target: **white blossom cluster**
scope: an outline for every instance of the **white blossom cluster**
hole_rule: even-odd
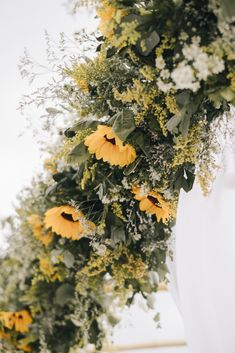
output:
[[[177,63],[171,73],[166,67],[166,63],[162,55],[156,58],[156,67],[159,71],[160,76],[157,81],[158,88],[163,92],[167,92],[172,89],[180,90],[187,89],[196,92],[200,89],[202,81],[206,81],[210,76],[218,74],[224,71],[225,67],[224,60],[217,53],[216,47],[214,46],[210,53],[200,46],[200,37],[194,36],[190,45],[185,44],[182,50],[183,60]]]

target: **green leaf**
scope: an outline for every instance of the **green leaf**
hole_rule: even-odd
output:
[[[158,269],[159,281],[161,282],[165,280],[166,275],[169,271],[167,265],[164,263],[160,264],[159,263]]]
[[[96,193],[101,201],[105,195],[107,187],[106,186],[105,182],[104,182],[100,184],[99,183],[98,190]]]
[[[89,342],[95,344],[97,343],[99,337],[100,331],[99,327],[98,322],[94,319],[91,324],[88,332],[89,338]]]
[[[191,172],[183,167],[181,167],[177,172],[175,176],[175,180],[174,187],[175,189],[179,190],[182,188],[187,192],[188,192],[192,189],[194,182],[195,178],[195,174],[192,172]]]
[[[67,283],[63,284],[57,289],[54,301],[57,305],[63,306],[67,304],[69,302],[74,298],[75,292],[74,287],[70,284]]]
[[[223,91],[222,89],[220,93],[223,98],[228,102],[230,102],[235,98],[235,94],[230,87],[227,87],[223,89]]]
[[[69,163],[73,163],[79,165],[80,165],[85,162],[89,159],[90,155],[87,148],[82,141],[81,143],[76,146],[69,154],[67,158],[68,162]]]
[[[114,132],[115,132],[120,139],[124,142],[129,135],[130,133],[134,131],[136,127],[135,122],[133,115],[133,113],[129,110],[126,109],[121,112],[116,114],[116,118],[115,119],[112,127]]]
[[[82,120],[77,123],[72,127],[68,129],[64,132],[65,136],[69,138],[73,137],[77,131],[81,131],[89,129],[95,130],[100,122],[96,120],[91,120],[85,119],[87,120]]]
[[[182,92],[175,95],[176,102],[179,108],[182,109],[185,105],[189,103],[190,97],[190,92],[186,90],[182,91]]]
[[[234,15],[235,17],[235,1],[233,0],[221,0],[221,6],[225,15],[226,16],[232,18]]]
[[[181,119],[179,129],[183,136],[187,136],[189,129],[190,125],[190,121],[193,114],[193,107],[191,106],[186,106],[186,107],[182,109],[181,114]]]
[[[46,198],[47,197],[50,195],[51,195],[56,192],[58,188],[58,184],[52,184],[54,185],[49,185],[51,186],[47,187],[45,194]]]
[[[190,126],[191,118],[196,111],[197,111],[199,105],[200,105],[202,98],[202,96],[199,92],[199,94],[195,96],[195,95],[190,96],[189,92],[188,91],[184,91],[177,95],[176,96],[176,101],[180,109],[181,109],[179,114],[174,116],[167,122],[166,126],[168,130],[169,131],[174,134],[176,134],[180,131],[183,136],[187,136],[188,132]]]
[[[155,31],[150,32],[152,33],[143,33],[141,39],[139,39],[136,46],[141,55],[146,56],[148,56],[151,52],[158,44],[160,42],[160,38],[157,32]]]
[[[63,253],[63,258],[64,264],[65,264],[67,268],[72,268],[74,265],[75,259],[73,254],[67,250]]]
[[[129,165],[124,169],[123,174],[126,176],[128,176],[134,172],[135,172],[136,169],[142,160],[141,158],[137,158],[134,162]]]
[[[117,243],[125,242],[126,238],[124,224],[122,220],[113,213],[111,212],[110,212],[107,214],[106,221],[107,228],[111,235],[111,239],[114,247]]]
[[[173,133],[177,133],[178,131],[177,126],[178,128],[179,123],[181,122],[182,116],[183,115],[175,115],[167,122],[166,127],[167,128],[169,132]]]
[[[49,115],[54,117],[55,116],[62,113],[62,111],[55,108],[49,107],[45,109],[47,110],[46,111]]]
[[[114,245],[119,244],[123,242],[125,242],[126,239],[124,227],[122,226],[111,226],[111,240],[112,240]]]
[[[140,131],[139,131],[135,133],[134,139],[136,144],[137,144],[147,157],[151,156],[150,155],[151,145],[148,137]]]
[[[34,342],[38,340],[39,336],[39,334],[37,333],[32,333],[30,334],[23,338],[24,339],[19,340],[19,344],[26,345],[27,345]]]

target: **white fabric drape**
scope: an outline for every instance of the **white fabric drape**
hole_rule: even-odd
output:
[[[213,191],[207,199],[203,195],[197,182],[192,191],[188,193],[182,192],[180,199],[178,211],[174,249],[174,262],[169,264],[171,271],[171,290],[182,315],[189,347],[189,353],[235,353],[235,347],[235,161],[234,154],[231,148],[227,148],[224,154],[225,166],[218,174],[213,187]]]

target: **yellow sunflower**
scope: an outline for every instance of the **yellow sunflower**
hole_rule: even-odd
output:
[[[22,333],[30,331],[29,330],[29,326],[32,322],[32,320],[31,316],[27,310],[24,310],[14,313],[15,315],[15,330]]]
[[[12,312],[0,312],[0,320],[6,328],[11,329],[13,328],[15,322],[14,319],[14,313]]]
[[[88,149],[91,154],[95,153],[97,159],[103,159],[103,161],[108,162],[112,165],[118,165],[122,167],[131,164],[136,158],[136,152],[134,148],[129,144],[124,145],[120,139],[113,131],[111,127],[104,125],[98,125],[97,130],[85,138],[85,144],[88,148]]]
[[[93,233],[95,228],[95,224],[85,219],[84,215],[81,211],[77,211],[74,207],[67,205],[62,205],[64,206],[55,207],[47,211],[45,215],[44,222],[46,228],[51,228],[53,232],[54,232],[63,237],[68,238],[75,240],[79,240],[82,237]]]
[[[22,333],[30,331],[29,330],[29,326],[32,322],[32,318],[27,310],[21,310],[23,311],[15,312],[0,312],[0,319],[5,327],[9,329],[13,329],[13,328],[17,331]]]
[[[40,216],[36,214],[33,214],[28,217],[28,222],[31,226],[34,236],[46,246],[47,246],[51,243],[53,239],[53,235],[51,231],[47,232],[45,231],[43,221]]]
[[[139,187],[133,187],[132,190],[135,195],[135,199],[139,201],[140,201],[139,206],[140,210],[152,215],[155,215],[158,221],[162,220],[165,224],[168,221],[171,215],[171,209],[169,204],[163,199],[161,195],[154,191],[151,191],[147,193],[142,192],[141,188]]]

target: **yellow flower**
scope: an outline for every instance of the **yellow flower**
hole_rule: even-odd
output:
[[[88,149],[91,154],[95,153],[97,159],[101,159],[106,162],[108,162],[112,165],[118,165],[122,167],[131,164],[136,158],[136,152],[134,148],[129,144],[124,145],[120,139],[113,131],[111,127],[104,125],[99,125],[96,131],[85,138],[85,144],[88,148]]]
[[[47,246],[51,243],[53,239],[53,235],[52,232],[46,232],[44,228],[43,222],[40,216],[36,214],[33,214],[28,217],[28,223],[30,224],[35,237],[40,241],[46,246]]]
[[[113,18],[115,14],[117,9],[114,7],[110,5],[106,5],[108,6],[103,6],[97,9],[97,16],[100,18],[99,29],[102,34],[108,38],[112,37],[115,23],[113,20]]]
[[[27,310],[24,310],[14,313],[15,315],[15,330],[22,333],[30,331],[29,330],[29,326],[32,322],[32,319],[28,311]]]
[[[160,195],[154,191],[151,191],[147,193],[148,194],[142,192],[140,187],[133,187],[132,191],[135,195],[135,199],[139,201],[140,201],[139,206],[140,210],[152,215],[155,215],[158,221],[162,220],[165,223],[169,219],[171,215],[171,211],[170,206]]]
[[[39,259],[40,263],[40,271],[50,280],[54,281],[58,279],[59,280],[61,280],[62,279],[60,275],[57,270],[59,269],[55,266],[54,268],[51,264],[51,263],[48,258],[41,258]]]
[[[20,344],[16,346],[16,348],[25,352],[31,352],[32,350],[32,348],[28,345],[22,344]]]
[[[0,312],[0,320],[6,328],[11,329],[13,328],[15,322],[14,319],[14,313],[10,312]]]
[[[89,86],[86,80],[84,79],[79,79],[81,80],[77,80],[77,83],[80,89],[85,93],[89,93]]]
[[[13,329],[13,328],[17,331],[22,333],[30,331],[29,330],[29,326],[32,322],[32,319],[28,311],[26,310],[21,310],[23,311],[15,312],[0,312],[0,320],[2,321],[4,326],[9,329]]]
[[[44,162],[44,169],[48,171],[53,174],[56,174],[57,172],[57,170],[55,162],[53,158],[49,158],[51,159],[46,159]]]
[[[95,224],[85,219],[84,215],[81,211],[77,211],[74,207],[67,205],[56,207],[50,209],[46,212],[44,221],[46,228],[51,228],[53,232],[54,232],[63,237],[68,238],[75,240],[79,240],[82,237],[86,235],[92,234],[95,228]]]

